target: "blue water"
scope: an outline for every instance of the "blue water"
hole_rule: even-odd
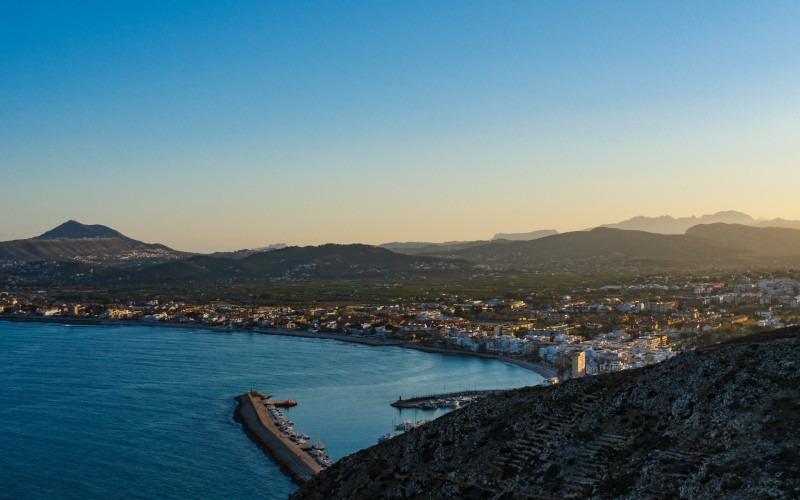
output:
[[[424,353],[396,347],[371,347],[328,340],[295,338],[239,332],[225,333],[164,328],[84,326],[0,322],[0,498],[253,498],[284,498],[297,488],[247,437],[232,417],[236,405],[232,397],[252,388],[272,394],[276,398],[294,398],[300,404],[287,412],[296,428],[324,442],[333,461],[376,443],[377,437],[390,430],[393,420],[430,418],[441,413],[398,411],[388,405],[399,396],[477,388],[507,388],[540,383],[541,376],[498,361]]]

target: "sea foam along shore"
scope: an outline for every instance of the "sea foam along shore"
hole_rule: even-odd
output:
[[[496,360],[511,364],[535,373],[545,378],[552,378],[558,376],[554,371],[542,365],[518,358],[507,357],[489,353],[481,353],[470,351],[465,351],[425,345],[400,340],[329,332],[312,332],[300,330],[290,330],[274,328],[235,328],[227,326],[221,326],[167,322],[149,322],[125,320],[111,320],[95,318],[71,318],[0,314],[0,321],[21,322],[32,322],[81,325],[122,326],[139,326],[206,330],[221,332],[249,332],[270,335],[334,340],[371,346],[389,346],[406,348],[431,353],[450,355],[476,357]]]

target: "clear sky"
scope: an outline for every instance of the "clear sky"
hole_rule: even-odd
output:
[[[482,1],[323,1],[0,1],[0,240],[33,237],[69,219],[109,226],[137,239],[192,251],[232,250],[282,242],[291,244],[488,239],[496,232],[525,232],[537,229],[575,230],[641,215],[700,215],[734,208],[757,217],[800,219],[800,1]]]

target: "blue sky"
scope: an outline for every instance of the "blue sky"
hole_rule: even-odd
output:
[[[108,225],[138,239],[199,251],[255,247],[271,243],[426,241],[485,239],[496,233],[543,229],[574,230],[640,215],[699,215],[733,208],[758,216],[800,219],[796,193],[800,168],[800,2],[143,2],[0,2],[0,203],[2,240],[30,237],[69,219]]]

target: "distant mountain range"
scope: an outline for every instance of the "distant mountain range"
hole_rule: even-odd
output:
[[[179,252],[162,245],[136,241],[108,227],[69,221],[37,237],[0,243],[0,260],[20,263],[40,261],[72,262],[107,268],[108,272],[97,271],[95,275],[118,279],[122,275],[110,269],[127,270],[122,276],[131,283],[264,281],[300,280],[417,278],[431,276],[465,276],[478,270],[511,274],[540,273],[591,273],[615,270],[636,273],[658,272],[664,270],[695,270],[800,266],[800,229],[725,223],[696,224],[681,234],[664,234],[635,230],[601,227],[592,230],[552,234],[528,241],[494,240],[435,244],[423,243],[392,243],[378,247],[361,244],[274,248],[202,255]],[[743,214],[726,212],[714,215],[739,221]]]
[[[618,223],[604,224],[600,226],[618,229],[635,230],[666,234],[684,234],[689,228],[701,224],[713,224],[717,223],[734,224],[761,227],[779,227],[800,229],[800,221],[790,221],[778,218],[770,220],[756,220],[752,216],[736,211],[721,211],[713,214],[697,217],[693,216],[676,218],[670,216],[650,217],[638,216]]]
[[[752,216],[736,211],[721,211],[714,214],[676,218],[668,215],[656,217],[637,216],[620,222],[604,224],[597,226],[616,229],[633,230],[664,234],[684,234],[689,228],[701,224],[712,224],[716,223],[737,224],[759,227],[776,227],[800,229],[800,221],[787,220],[780,218],[768,220],[756,220]],[[553,229],[532,231],[525,233],[498,233],[491,240],[498,240],[502,239],[518,241],[528,241],[555,234],[559,232]]]
[[[577,231],[553,235],[529,241],[496,240],[445,251],[442,247],[426,247],[433,250],[430,255],[457,258],[487,265],[531,271],[544,270],[570,272],[589,272],[613,269],[625,269],[635,272],[659,269],[701,269],[746,266],[795,265],[800,262],[800,230],[784,228],[764,228],[733,224],[716,223],[695,226],[682,235],[662,234],[602,227],[587,231]]]
[[[267,282],[301,280],[404,278],[423,278],[428,276],[461,275],[473,269],[475,264],[456,258],[419,257],[401,254],[382,248],[362,244],[339,245],[332,244],[304,247],[290,247],[280,244],[258,249],[202,255],[179,252],[162,245],[144,243],[127,237],[117,231],[102,225],[87,225],[74,221],[69,221],[37,237],[0,243],[0,260],[22,263],[44,261],[64,262],[69,265],[58,265],[59,280],[72,274],[86,276],[92,268],[91,275],[95,283],[107,281],[118,283],[121,278],[128,283],[202,283]]]

